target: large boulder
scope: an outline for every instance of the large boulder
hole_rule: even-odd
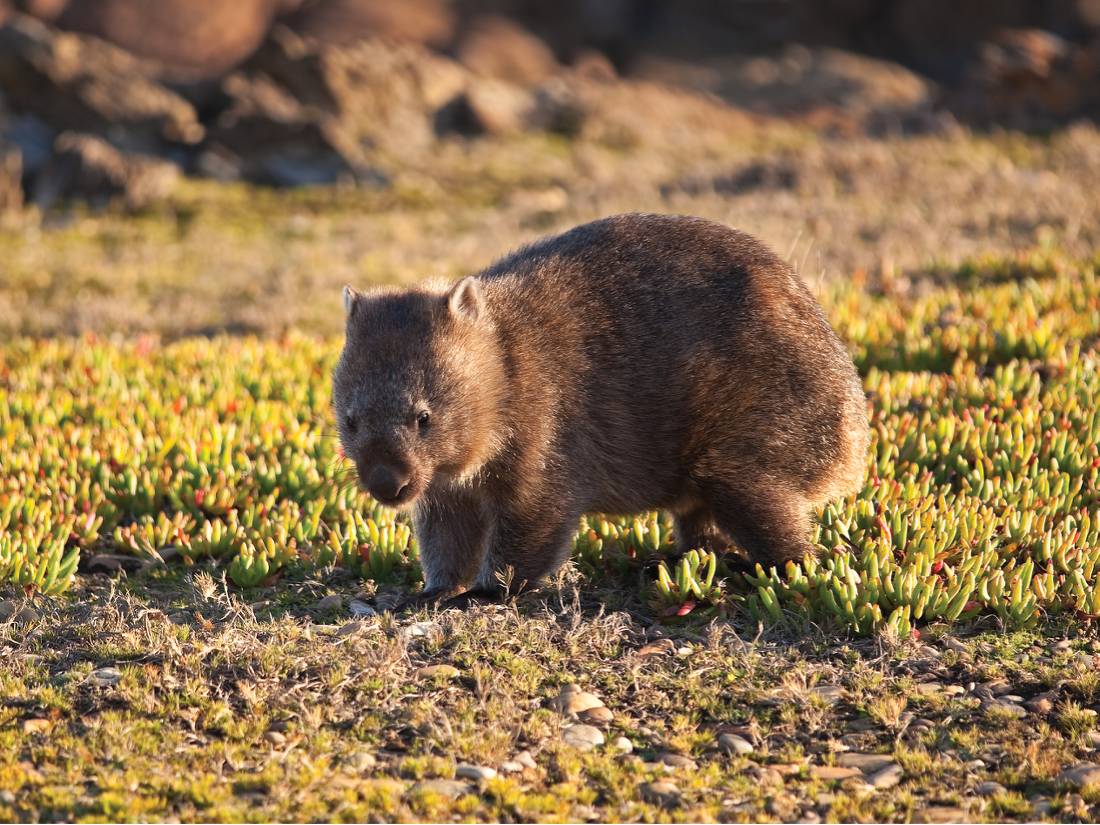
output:
[[[244,60],[260,46],[277,14],[297,4],[296,0],[158,0],[152,3],[129,0],[22,0],[30,12],[64,30],[94,35],[136,55],[155,61],[164,73],[180,79],[195,79],[219,76]]]
[[[456,59],[477,75],[495,78],[525,86],[541,83],[560,68],[553,53],[543,41],[512,20],[494,15],[485,15],[475,19],[468,25],[455,50]]]
[[[0,90],[13,112],[34,115],[54,130],[111,134],[113,141],[130,150],[154,153],[171,144],[186,145],[200,142],[204,131],[191,104],[155,80],[155,68],[98,38],[55,31],[35,19],[16,14],[0,30]]]

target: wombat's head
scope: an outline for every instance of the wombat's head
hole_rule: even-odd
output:
[[[412,504],[438,474],[443,480],[463,480],[473,475],[498,448],[498,429],[504,382],[495,329],[487,313],[481,283],[470,276],[446,292],[420,291],[361,293],[345,287],[346,343],[334,373],[333,404],[343,451],[355,464],[361,486],[380,502],[395,506]]]

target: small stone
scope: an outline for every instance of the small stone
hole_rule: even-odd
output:
[[[942,645],[953,651],[960,653],[968,652],[969,648],[966,644],[952,637],[948,636],[943,638],[941,641]]]
[[[963,767],[972,772],[983,770],[986,766],[986,762],[981,759],[975,759],[965,762]]]
[[[575,685],[567,685],[561,691],[551,702],[551,707],[561,713],[575,715],[592,708],[603,707],[604,703],[596,695],[581,690]]]
[[[877,754],[852,752],[841,754],[837,760],[838,765],[848,768],[855,768],[864,773],[873,773],[895,764],[892,756],[885,754]]]
[[[1031,812],[1034,817],[1039,818],[1050,814],[1053,808],[1053,803],[1049,798],[1041,797],[1036,797],[1030,800],[1031,804]]]
[[[536,769],[537,765],[531,753],[527,750],[523,750],[515,755],[514,760],[527,769]]]
[[[820,815],[811,809],[803,812],[800,818],[796,822],[806,825],[816,825],[822,821]]]
[[[841,686],[837,685],[820,685],[813,688],[811,691],[816,697],[823,700],[828,704],[834,704],[842,699],[847,695],[847,691]]]
[[[1085,733],[1085,740],[1092,749],[1100,749],[1100,731],[1092,730]]]
[[[943,691],[943,684],[937,681],[919,683],[914,686],[917,693],[926,696],[936,695]]]
[[[458,668],[448,664],[438,664],[419,668],[415,671],[414,676],[419,679],[452,679],[460,675]]]
[[[286,735],[280,732],[273,730],[269,730],[264,735],[264,739],[269,743],[276,747],[280,747],[286,743]]]
[[[116,668],[112,666],[107,666],[93,671],[88,677],[87,681],[92,684],[98,687],[108,687],[116,685],[122,678],[121,672]]]
[[[862,772],[854,767],[831,766],[812,766],[810,769],[811,776],[817,779],[827,781],[837,781],[862,776]]]
[[[357,599],[353,599],[349,604],[349,610],[352,616],[356,618],[362,618],[371,617],[377,615],[377,611],[372,606],[361,600]]]
[[[1083,762],[1061,771],[1057,779],[1058,783],[1078,789],[1090,788],[1096,786],[1100,786],[1100,765],[1089,762]]]
[[[756,775],[756,779],[762,786],[769,787],[781,786],[784,782],[783,775],[777,770],[771,767],[767,767],[759,770]]]
[[[371,753],[367,751],[357,751],[349,756],[346,761],[349,766],[355,770],[360,771],[365,771],[374,767],[377,763],[376,757]]]
[[[879,723],[875,720],[869,717],[860,717],[849,722],[847,726],[850,731],[859,732],[864,732],[874,730],[880,727]]]
[[[399,635],[407,639],[424,637],[437,630],[439,626],[436,622],[428,621],[422,621],[413,623],[402,628]]]
[[[976,786],[975,793],[980,796],[987,797],[998,795],[1006,792],[1006,788],[998,782],[992,781],[985,781]]]
[[[718,747],[724,753],[728,754],[745,755],[753,753],[754,749],[753,745],[743,738],[733,734],[725,733],[718,736]]]
[[[677,786],[665,780],[641,784],[640,791],[643,799],[648,802],[663,807],[673,807],[680,802],[680,791]]]
[[[14,793],[11,790],[5,789],[0,791],[0,803],[11,805],[15,803],[16,797]]]
[[[456,799],[470,792],[471,788],[467,783],[448,779],[433,779],[417,782],[411,789],[412,793],[434,793],[452,800]]]
[[[456,767],[455,774],[457,778],[483,782],[490,780],[496,777],[497,771],[491,767],[468,764],[461,764]]]
[[[519,773],[524,770],[524,766],[513,760],[508,760],[500,764],[499,770],[504,773]]]
[[[328,611],[341,609],[343,606],[343,597],[337,594],[333,594],[323,597],[314,604],[314,609],[318,611]]]
[[[600,706],[589,708],[579,713],[578,716],[582,721],[595,724],[609,724],[614,718],[613,713],[606,706],[600,705]]]
[[[695,761],[688,757],[683,755],[671,752],[665,752],[657,755],[657,761],[670,768],[683,769],[690,769],[694,770],[697,766]]]
[[[585,724],[574,724],[565,728],[563,732],[563,742],[582,751],[588,751],[603,744],[605,740],[604,734],[598,728]]]
[[[1027,715],[1027,711],[1020,705],[1013,702],[998,700],[984,702],[982,706],[983,712],[988,716],[997,716],[1004,715],[1022,718]]]
[[[1007,681],[1002,679],[993,680],[983,683],[983,687],[987,689],[995,696],[1002,696],[1011,692],[1012,690],[1011,684]]]
[[[904,775],[904,771],[900,765],[893,764],[879,770],[868,776],[867,781],[871,786],[877,789],[887,789],[893,787],[899,783]]]
[[[1073,644],[1072,640],[1064,639],[1057,642],[1053,647],[1053,649],[1059,651],[1063,651],[1071,649]]]
[[[633,750],[633,745],[630,739],[624,736],[620,736],[612,741],[611,746],[622,753],[631,753]]]
[[[341,626],[335,631],[335,635],[339,637],[346,637],[357,633],[367,629],[367,624],[360,621],[352,621]]]
[[[51,726],[50,720],[43,718],[31,718],[23,721],[22,725],[22,729],[25,734],[30,734],[38,732],[42,732],[48,730]]]
[[[1030,712],[1043,715],[1051,713],[1054,707],[1054,695],[1048,692],[1036,695],[1024,702],[1024,707]]]
[[[968,814],[964,809],[953,806],[932,806],[916,812],[915,821],[922,821],[930,823],[963,823],[969,820]]]

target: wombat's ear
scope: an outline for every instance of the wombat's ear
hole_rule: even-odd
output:
[[[346,316],[350,319],[361,297],[360,293],[349,285],[345,285],[343,289],[343,300]]]
[[[480,282],[476,277],[468,276],[459,281],[452,289],[448,297],[448,304],[450,312],[456,316],[472,322],[478,320],[484,308],[484,299]]]

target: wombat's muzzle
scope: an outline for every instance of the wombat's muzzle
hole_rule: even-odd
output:
[[[406,470],[386,465],[375,465],[363,478],[366,489],[372,497],[384,504],[396,504],[401,503],[410,491],[411,474]]]

